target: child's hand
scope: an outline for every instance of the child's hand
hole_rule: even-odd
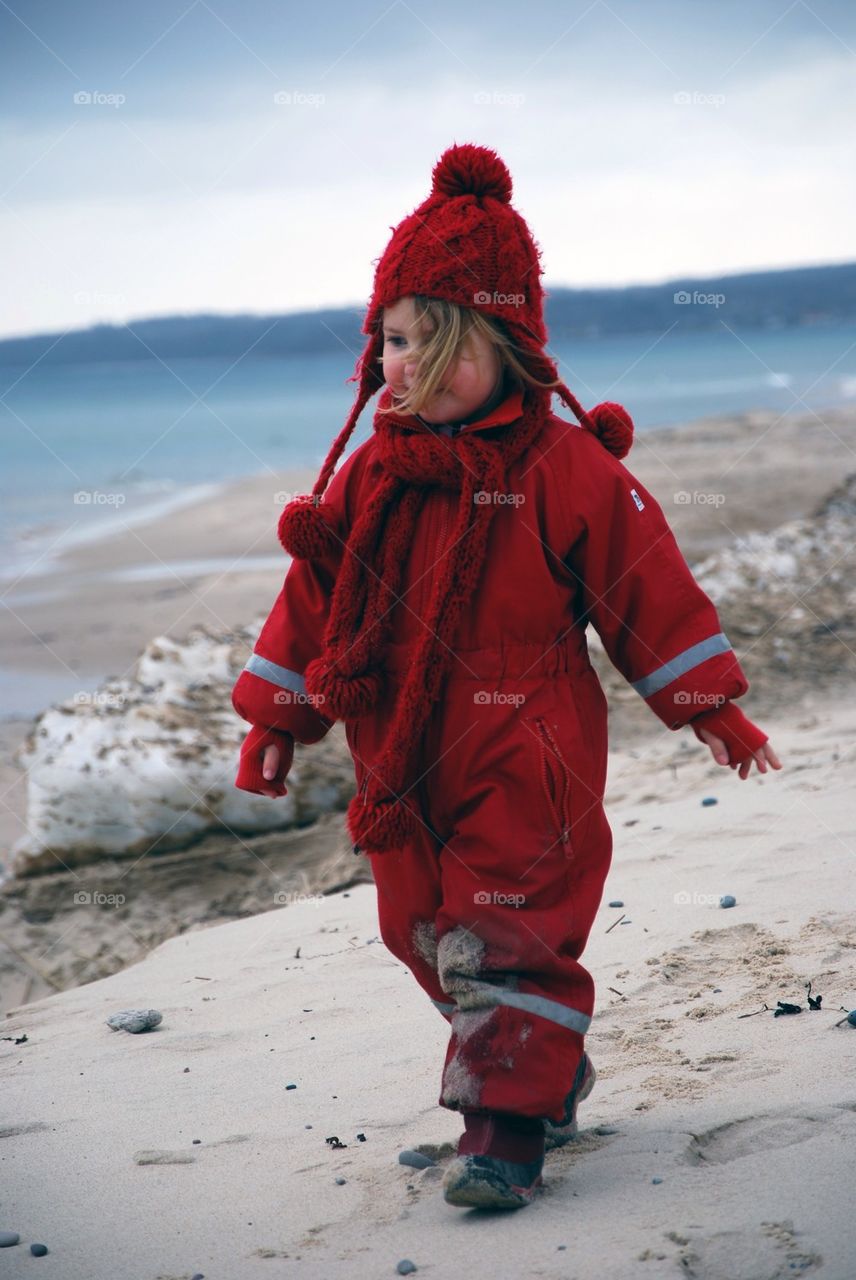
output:
[[[751,771],[753,760],[756,764],[759,772],[766,773],[768,763],[776,770],[781,769],[782,765],[774,749],[768,740],[757,750],[752,757],[739,765],[739,777],[745,781]],[[707,729],[699,728],[698,735],[709,746],[714,760],[721,765],[729,765],[733,769],[738,768],[738,763],[730,762],[727,746],[722,739]]]
[[[276,774],[279,767],[280,757],[279,749],[276,744],[271,743],[265,748],[262,759],[262,768],[264,777],[267,779],[273,778]],[[271,798],[278,798],[278,792],[272,789],[265,789],[260,793]],[[287,788],[285,788],[285,794],[287,794]]]

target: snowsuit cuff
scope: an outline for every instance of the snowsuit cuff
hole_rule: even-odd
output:
[[[730,701],[726,701],[722,706],[711,709],[692,719],[690,723],[699,741],[705,741],[699,734],[699,729],[704,728],[715,734],[725,742],[729,756],[729,763],[742,763],[752,758],[754,754],[768,739],[768,735],[746,717],[738,706]]]
[[[246,737],[241,747],[238,770],[234,784],[237,788],[260,794],[267,790],[274,790],[277,796],[287,795],[285,780],[293,761],[295,739],[290,732],[266,728],[254,725]],[[264,778],[262,770],[262,759],[265,748],[272,743],[279,748],[279,764],[276,774],[271,778]]]

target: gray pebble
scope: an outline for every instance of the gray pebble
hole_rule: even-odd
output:
[[[400,1164],[420,1169],[424,1169],[435,1165],[436,1162],[429,1157],[420,1152],[409,1149],[399,1152],[398,1161]]]
[[[851,1010],[847,1015],[846,1020],[849,1025],[856,1027],[856,1010]]]
[[[5,1231],[0,1231],[0,1247],[10,1247],[18,1244],[20,1240],[20,1235],[17,1233]]]
[[[417,1269],[416,1265],[409,1259],[404,1259],[399,1261],[396,1269],[398,1274],[403,1275],[414,1273]]]
[[[42,1257],[48,1255],[48,1247],[41,1243],[32,1243],[30,1247],[31,1255],[35,1257]]]
[[[657,1185],[661,1184],[663,1181],[663,1179],[659,1177],[652,1177],[652,1184]]]
[[[342,1177],[337,1177],[335,1180],[336,1185],[346,1185],[346,1179]]]
[[[285,1087],[287,1091],[288,1090],[296,1089],[297,1087],[298,1086],[294,1083],[288,1083]]]
[[[736,900],[734,896],[729,894],[727,894],[720,897],[719,904],[721,908],[730,908],[736,906]]]
[[[717,798],[710,796],[703,798],[701,802],[703,807],[707,807],[712,806],[718,804]]]
[[[608,903],[610,908],[620,908],[624,906],[624,902],[620,900],[613,900]]]
[[[596,1135],[603,1136],[608,1136],[617,1134],[620,1131],[614,1127],[606,1125],[595,1126],[593,1131]]]
[[[124,1030],[135,1034],[151,1030],[162,1022],[162,1015],[159,1011],[152,1009],[130,1009],[120,1011],[110,1016],[107,1020],[107,1025],[116,1030]]]

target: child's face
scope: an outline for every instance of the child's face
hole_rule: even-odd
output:
[[[497,390],[501,377],[501,363],[495,349],[482,334],[473,331],[466,339],[461,356],[451,368],[441,388],[419,414],[428,422],[442,423],[463,421],[489,402]],[[416,322],[416,308],[412,296],[406,296],[384,309],[383,322],[384,339],[383,354],[383,370],[386,383],[395,395],[403,395],[413,383],[415,376],[415,363],[412,355],[413,349],[419,346],[419,329]]]

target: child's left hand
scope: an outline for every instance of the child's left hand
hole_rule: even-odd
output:
[[[722,739],[707,729],[699,728],[698,733],[702,739],[710,748],[712,756],[717,763],[724,766],[729,764],[732,769],[739,768],[739,777],[745,780],[751,771],[753,760],[756,764],[759,772],[766,773],[768,764],[774,769],[781,769],[782,765],[774,749],[769,741],[763,744],[750,759],[746,760],[738,766],[737,762],[730,762],[727,746]]]

